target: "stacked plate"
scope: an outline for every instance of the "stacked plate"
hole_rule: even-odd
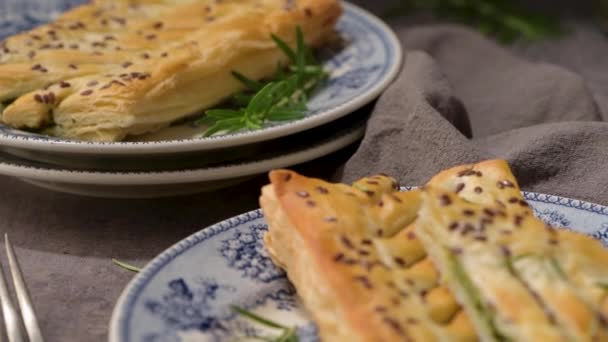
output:
[[[357,7],[346,3],[344,14],[336,27],[343,43],[339,46],[326,47],[320,54],[330,76],[327,81],[309,102],[306,117],[295,121],[271,125],[259,130],[202,138],[205,127],[198,126],[192,121],[181,122],[161,131],[124,142],[103,143],[68,140],[21,131],[0,125],[0,174],[17,177],[27,182],[50,189],[77,194],[108,197],[146,197],[169,196],[215,189],[233,184],[247,178],[277,168],[288,167],[324,156],[356,142],[364,135],[367,112],[357,110],[374,100],[391,82],[400,68],[402,57],[401,47],[394,33],[379,19]],[[37,20],[23,23],[32,17],[24,15],[14,17],[27,18],[4,24],[0,36],[10,34],[37,24]]]

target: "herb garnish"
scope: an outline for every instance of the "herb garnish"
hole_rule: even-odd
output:
[[[231,309],[240,315],[248,319],[270,328],[277,329],[282,331],[281,335],[277,337],[258,337],[258,339],[262,341],[273,342],[298,342],[298,339],[295,327],[287,327],[285,326],[255,314],[240,307],[236,306],[231,306]]]
[[[211,109],[206,111],[206,117],[197,121],[197,124],[211,124],[211,127],[202,135],[207,137],[220,132],[230,133],[244,129],[260,129],[265,122],[272,121],[289,121],[303,117],[307,109],[306,103],[310,95],[327,76],[321,64],[316,61],[311,50],[306,44],[301,29],[296,27],[296,50],[292,49],[288,44],[273,34],[272,39],[289,59],[292,65],[287,68],[279,64],[275,77],[270,80],[263,82],[250,79],[244,75],[234,71],[232,75],[246,86],[246,90],[233,96],[232,101],[238,109]]]
[[[477,28],[480,32],[495,37],[503,43],[510,43],[518,39],[531,41],[558,35],[562,30],[559,22],[555,18],[528,10],[514,1],[504,0],[437,0],[433,1],[423,0],[401,0],[398,7],[390,11],[387,15],[402,14],[409,14],[417,10],[429,11],[441,18],[445,18]]]
[[[141,268],[136,267],[120,261],[116,259],[113,258],[112,261],[114,264],[126,270],[137,273],[141,271]]]

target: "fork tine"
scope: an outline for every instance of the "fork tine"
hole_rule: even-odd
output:
[[[24,340],[21,329],[19,321],[19,317],[16,308],[13,303],[8,290],[4,275],[4,271],[0,263],[0,299],[7,337],[10,342],[23,342]]]
[[[35,313],[33,307],[27,288],[20,269],[19,264],[7,234],[5,234],[5,243],[11,272],[17,297],[23,320],[30,342],[44,342]]]

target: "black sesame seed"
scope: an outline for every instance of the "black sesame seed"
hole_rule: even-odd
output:
[[[156,29],[161,29],[163,26],[164,25],[163,22],[156,22],[155,24],[154,22],[153,28]]]
[[[155,34],[149,34],[145,36],[146,39],[151,40],[155,39],[158,36]]]
[[[478,186],[474,188],[474,192],[479,194],[480,193],[484,192],[482,191],[484,190],[480,187]]]
[[[141,53],[141,58],[145,59],[149,59],[150,57],[151,56],[147,53],[143,53],[142,55]]]
[[[463,249],[459,247],[452,247],[450,250],[452,254],[458,255],[463,253]]]
[[[132,65],[134,64],[131,62],[125,62],[121,65],[123,68],[127,68],[131,66]]]
[[[32,66],[31,70],[39,70],[43,67],[39,64],[35,64],[37,65]]]
[[[523,207],[527,207],[529,206],[527,202],[523,200],[520,200],[519,203],[519,205]]]
[[[376,312],[383,313],[387,311],[388,309],[386,307],[382,306],[376,306],[374,309]]]
[[[306,203],[308,207],[312,207],[311,208],[316,206],[316,203],[315,202],[311,200],[307,200]]]
[[[552,245],[556,245],[558,244],[558,240],[554,237],[550,239],[549,238],[549,243]]]
[[[474,216],[475,214],[475,212],[473,210],[469,209],[464,209],[462,212],[463,215],[466,216]]]
[[[409,231],[406,236],[408,240],[412,240],[416,239],[416,235],[414,231]]]
[[[453,231],[458,228],[459,224],[458,222],[454,222],[452,223],[448,226],[448,229],[451,231]]]
[[[336,262],[338,262],[344,259],[345,255],[342,253],[338,253],[338,254],[334,256],[333,260]]]
[[[608,319],[601,313],[597,313],[597,317],[600,324],[604,326],[608,326]]]
[[[515,187],[514,185],[511,181],[507,180],[502,180],[497,182],[497,186],[501,189],[503,189],[507,187],[513,188]]]
[[[405,260],[399,257],[395,257],[394,260],[397,265],[401,267],[405,267],[406,265]]]
[[[348,248],[350,249],[354,249],[355,247],[351,240],[346,236],[345,235],[341,235],[340,239],[343,245]]]
[[[384,205],[384,203],[381,199],[378,203],[379,208],[380,207],[383,207]]]
[[[373,244],[372,240],[368,239],[364,239],[360,242],[364,245],[371,245]]]
[[[329,192],[327,188],[320,186],[319,186],[316,188],[319,193],[322,194],[328,194]]]
[[[511,255],[512,254],[510,250],[507,246],[501,245],[501,249],[502,253],[505,257],[509,258]]]
[[[310,8],[306,8],[305,7],[304,12],[307,17],[312,17],[313,13],[311,9]]]
[[[439,199],[442,206],[447,206],[451,204],[452,202],[451,198],[448,195],[444,194],[442,195],[441,195]]]
[[[478,177],[482,177],[482,172],[480,171],[475,171],[475,175]]]
[[[368,289],[372,289],[373,288],[372,284],[367,276],[357,276],[353,279],[361,283],[364,287]]]
[[[382,229],[378,229],[376,232],[376,235],[380,237],[382,237],[384,233]]]
[[[296,192],[296,194],[297,196],[302,198],[306,198],[310,197],[310,194],[308,192],[304,191],[300,191]]]
[[[465,187],[465,184],[463,183],[459,183],[456,187],[455,191],[456,193],[460,193]]]
[[[494,217],[496,214],[492,209],[488,208],[484,208],[483,211],[484,214],[491,217]]]
[[[402,334],[404,333],[403,329],[400,324],[400,323],[393,319],[389,317],[384,317],[386,318],[383,318],[384,323],[385,323],[394,330],[400,334]]]
[[[514,222],[515,226],[520,227],[522,223],[524,218],[522,216],[518,215],[517,214],[514,218]]]
[[[93,90],[89,90],[91,89],[87,90],[86,90],[80,93],[80,95],[85,96],[91,95],[93,92]]]
[[[37,94],[35,94],[34,97],[35,101],[39,102],[40,103],[44,103],[44,101],[41,95]]]
[[[87,84],[88,87],[92,87],[98,85],[99,82],[97,81],[92,81],[88,83]]]
[[[358,253],[359,255],[364,256],[369,256],[370,254],[370,252],[365,250],[359,250]]]
[[[338,221],[336,217],[325,217],[324,220],[325,222],[334,223]]]
[[[461,231],[461,235],[463,236],[465,236],[469,233],[474,231],[476,229],[469,223],[466,223]]]

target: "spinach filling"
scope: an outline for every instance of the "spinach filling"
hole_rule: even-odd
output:
[[[491,332],[496,341],[509,341],[510,339],[500,333],[494,323],[492,310],[483,303],[480,293],[468,276],[462,265],[456,256],[447,250],[448,255],[449,265],[456,279],[461,285],[467,297],[472,305],[478,317],[480,317],[487,330]]]

